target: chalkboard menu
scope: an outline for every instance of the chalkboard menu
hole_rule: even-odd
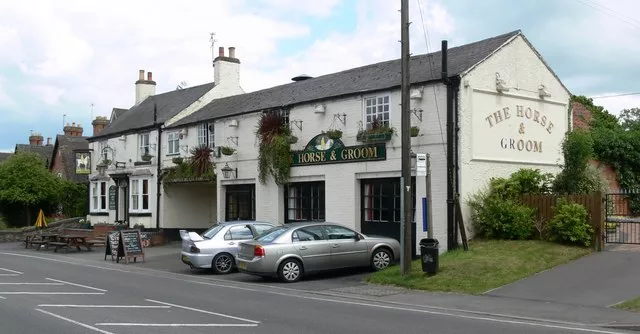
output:
[[[117,187],[113,185],[109,187],[109,210],[116,210],[116,201]]]
[[[139,230],[122,230],[120,231],[107,233],[107,244],[105,248],[105,261],[108,255],[110,254],[113,262],[114,256],[118,263],[120,258],[125,258],[126,263],[129,263],[129,259],[132,258],[135,263],[138,257],[142,257],[143,262],[145,261],[141,235]]]

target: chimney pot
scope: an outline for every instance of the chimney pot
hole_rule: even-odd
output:
[[[231,47],[227,48],[229,49],[229,57],[231,58],[235,58],[235,47]]]
[[[147,75],[147,79],[148,81],[152,81],[152,72],[148,72]]]
[[[139,80],[144,80],[144,75],[145,71],[142,69],[143,70],[139,70]]]
[[[219,55],[220,57],[224,57],[224,47],[219,47]]]

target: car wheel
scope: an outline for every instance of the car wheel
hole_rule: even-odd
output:
[[[215,256],[212,262],[212,268],[216,274],[227,274],[231,272],[234,267],[234,261],[233,257],[229,254],[223,253]]]
[[[383,248],[378,248],[373,254],[371,260],[371,265],[373,269],[377,271],[385,269],[389,267],[391,263],[392,259],[391,253],[387,250]]]
[[[278,271],[278,275],[281,280],[286,283],[291,283],[299,281],[302,275],[302,267],[299,261],[292,259],[285,259],[280,265]]]

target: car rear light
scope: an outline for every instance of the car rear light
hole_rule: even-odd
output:
[[[262,246],[258,245],[255,245],[254,250],[254,257],[264,257],[265,255],[265,250]]]
[[[193,245],[190,248],[190,252],[195,253],[199,253],[200,251],[200,250],[197,246]]]

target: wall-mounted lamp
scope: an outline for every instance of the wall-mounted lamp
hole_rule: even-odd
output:
[[[231,127],[238,127],[238,121],[236,119],[232,119],[229,124],[228,126]]]
[[[505,81],[502,79],[500,77],[499,73],[496,72],[496,90],[501,93],[504,92],[509,91],[509,89],[506,85]]]
[[[238,145],[238,136],[230,136],[226,138],[228,142],[235,144],[237,147]]]
[[[319,104],[315,106],[314,111],[316,113],[325,113],[326,109],[326,105],[324,104]]]
[[[295,120],[291,120],[291,123],[297,127],[301,132],[302,130],[302,125],[303,121],[299,119]]]
[[[128,185],[127,180],[125,179],[120,179],[118,182],[118,184],[119,188],[124,189],[126,189]]]
[[[334,120],[336,120],[336,119],[342,123],[344,125],[346,125],[346,117],[347,117],[346,113],[341,114],[337,113],[335,114],[334,115]]]
[[[104,175],[107,168],[107,165],[102,164],[98,164],[96,167],[97,171],[98,171],[99,175],[103,176]]]
[[[235,178],[237,178],[237,168],[235,168],[235,169],[228,166],[228,163],[225,163],[225,165],[221,170],[225,179],[231,178],[232,174],[234,177]]]
[[[551,95],[547,90],[546,88],[542,83],[538,89],[539,96],[542,98],[547,97],[551,97]]]
[[[422,117],[423,109],[413,108],[415,109],[410,110],[417,119],[421,122],[422,122]]]
[[[422,89],[412,89],[410,93],[410,99],[415,100],[420,100],[422,99],[422,95],[423,91]]]

